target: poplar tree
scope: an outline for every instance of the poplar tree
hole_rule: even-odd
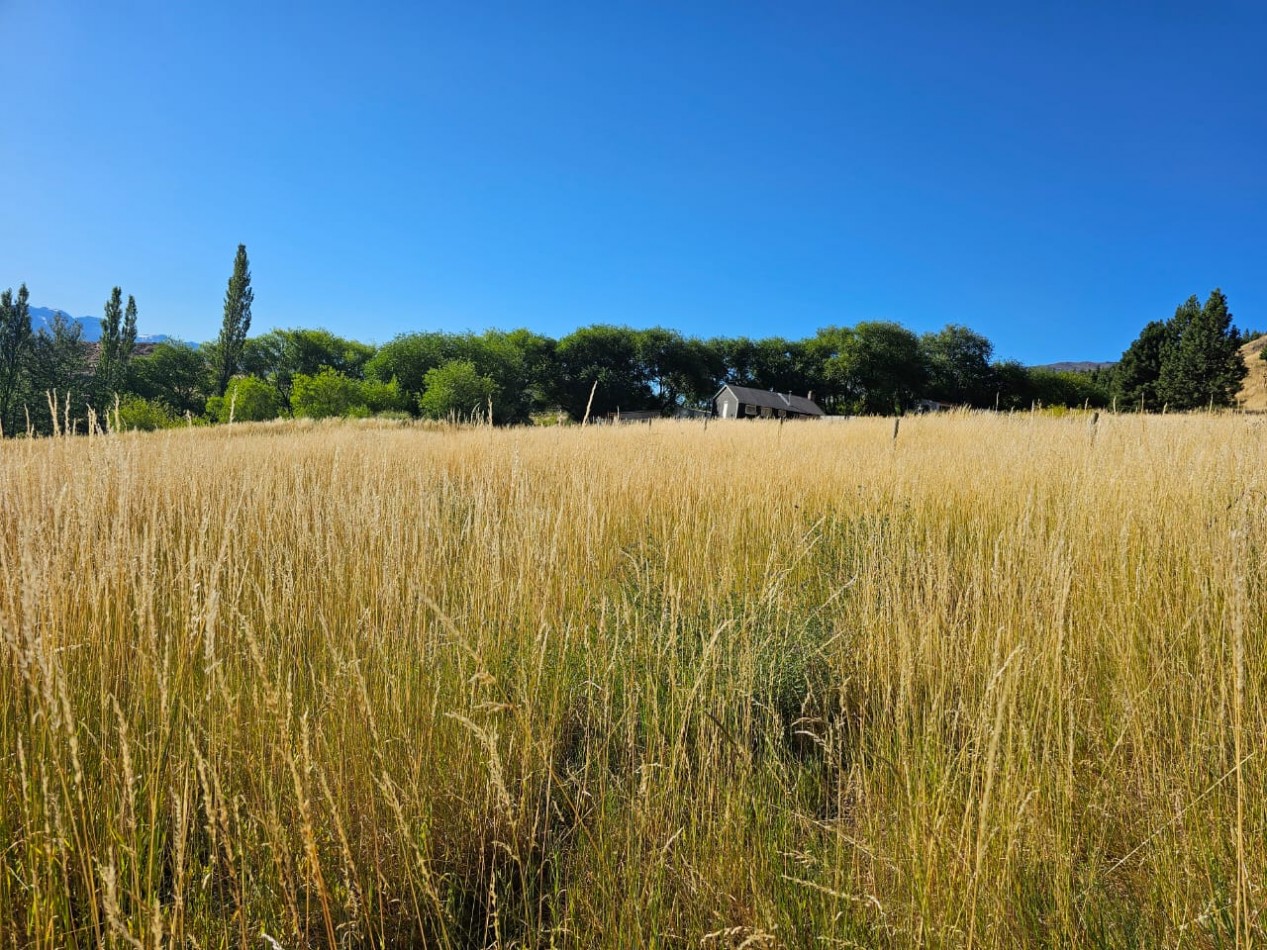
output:
[[[96,369],[96,397],[102,408],[108,404],[112,396],[122,390],[126,379],[127,367],[133,353],[137,336],[136,325],[137,310],[134,297],[129,295],[125,312],[122,302],[121,288],[115,286],[104,308]]]
[[[120,337],[122,363],[124,371],[133,354],[137,337],[137,309],[134,297],[129,294]]]
[[[216,392],[220,395],[224,395],[233,376],[237,371],[250,325],[253,296],[248,259],[245,244],[239,244],[225,297],[223,323],[217,343],[216,360],[217,377]]]
[[[103,407],[114,388],[117,362],[120,354],[120,339],[122,327],[122,293],[120,287],[115,286],[103,309],[96,367],[96,399]]]

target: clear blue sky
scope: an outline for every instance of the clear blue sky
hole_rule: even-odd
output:
[[[548,2],[176,2],[165,0],[0,0],[0,287],[29,284],[33,303],[96,316],[114,283],[137,296],[143,330],[198,340],[215,337],[236,243],[247,243],[256,287],[254,330],[303,324],[379,343],[405,330],[529,327],[556,336],[591,322],[670,326],[692,334],[808,335],[822,325],[892,318],[920,332],[961,321],[993,339],[998,357],[1037,361],[1116,358],[1147,320],[1168,316],[1186,296],[1222,286],[1241,327],[1267,326],[1267,4],[1216,0],[1021,2]]]

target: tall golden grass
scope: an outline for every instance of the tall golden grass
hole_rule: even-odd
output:
[[[435,430],[367,424],[237,426],[146,435],[11,441],[0,444],[0,947],[1228,947],[1267,943],[1266,427],[1240,416],[1055,418],[1028,415],[909,418],[820,424],[666,423],[649,427]]]

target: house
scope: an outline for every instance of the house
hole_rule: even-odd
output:
[[[798,396],[727,384],[722,387],[713,400],[715,414],[721,418],[770,418],[789,419],[814,418],[823,416],[825,412],[812,400],[812,393],[807,397]]]
[[[955,404],[929,399],[918,399],[913,406],[913,412],[921,414],[927,413],[950,412],[958,408]]]

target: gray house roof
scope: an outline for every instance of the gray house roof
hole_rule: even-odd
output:
[[[821,416],[825,414],[819,406],[810,399],[805,397],[727,384],[717,394],[729,390],[736,396],[740,403],[778,410],[785,410],[811,416]]]

